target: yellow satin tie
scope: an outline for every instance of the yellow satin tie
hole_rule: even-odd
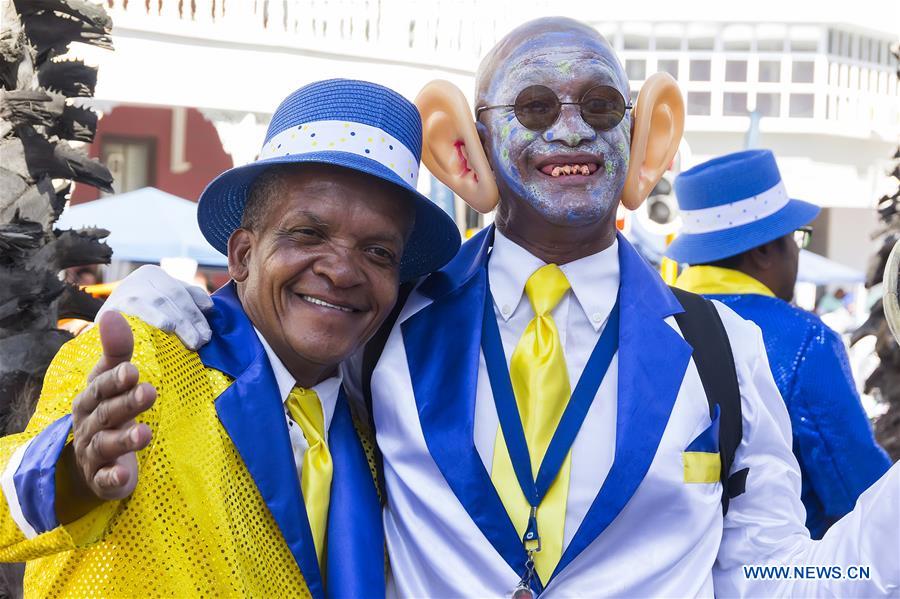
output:
[[[510,376],[530,455],[532,470],[535,477],[571,395],[568,373],[558,331],[550,313],[571,287],[564,274],[555,264],[549,264],[534,272],[526,282],[525,291],[536,315],[527,326],[513,353],[510,363]],[[535,555],[536,572],[545,585],[562,556],[566,506],[571,466],[571,453],[564,461],[559,473],[540,505],[537,514],[538,527],[542,548]],[[520,536],[524,534],[530,512],[530,507],[516,478],[502,432],[497,430],[492,468],[492,480]]]
[[[291,416],[300,427],[309,446],[303,457],[301,481],[301,489],[321,571],[324,577],[324,557],[327,522],[333,467],[331,456],[325,438],[324,414],[320,400],[315,391],[294,386],[286,403]]]

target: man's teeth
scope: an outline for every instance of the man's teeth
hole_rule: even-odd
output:
[[[553,177],[558,177],[564,175],[578,175],[589,176],[591,173],[589,166],[585,164],[574,164],[570,165],[564,165],[554,166],[550,174]]]
[[[354,310],[336,305],[330,303],[321,299],[306,295],[301,295],[302,299],[311,303],[325,307],[342,311],[347,312],[351,312]]]

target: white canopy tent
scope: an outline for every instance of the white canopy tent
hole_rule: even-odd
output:
[[[92,202],[66,207],[56,226],[61,229],[89,227],[94,226],[109,230],[110,234],[106,241],[113,250],[113,260],[149,263],[159,263],[169,259],[190,259],[203,266],[227,266],[227,258],[210,246],[200,231],[197,222],[197,204],[152,187],[148,187],[130,192],[109,196]]]

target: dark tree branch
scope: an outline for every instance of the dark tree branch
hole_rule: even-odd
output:
[[[44,63],[38,71],[38,81],[42,87],[56,91],[67,97],[88,97],[93,96],[97,78],[97,68],[86,66],[81,60],[70,60],[66,61],[49,61]]]
[[[55,136],[61,139],[66,139],[88,143],[93,141],[97,126],[98,118],[96,113],[88,108],[66,105],[63,113],[47,131],[48,136]]]
[[[113,252],[110,247],[99,240],[108,236],[110,231],[98,228],[86,228],[79,230],[54,231],[55,239],[42,247],[29,262],[35,265],[44,264],[50,265],[57,270],[62,270],[68,267],[96,264],[109,264]]]

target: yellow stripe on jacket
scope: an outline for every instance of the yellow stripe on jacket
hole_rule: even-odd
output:
[[[309,593],[300,570],[237,451],[217,418],[214,400],[232,382],[223,373],[204,367],[197,354],[186,349],[176,338],[129,317],[135,340],[134,362],[141,374],[141,379],[155,385],[159,396],[154,406],[141,418],[154,432],[150,446],[139,454],[139,484],[131,498],[103,505],[80,520],[26,540],[12,520],[5,498],[0,504],[0,561],[28,561],[25,580],[26,596],[105,596],[109,597],[192,596],[309,597]],[[25,433],[0,439],[0,469],[4,468],[14,450],[46,426],[69,412],[72,399],[85,385],[86,376],[102,352],[96,328],[65,344],[48,371],[38,408]]]

